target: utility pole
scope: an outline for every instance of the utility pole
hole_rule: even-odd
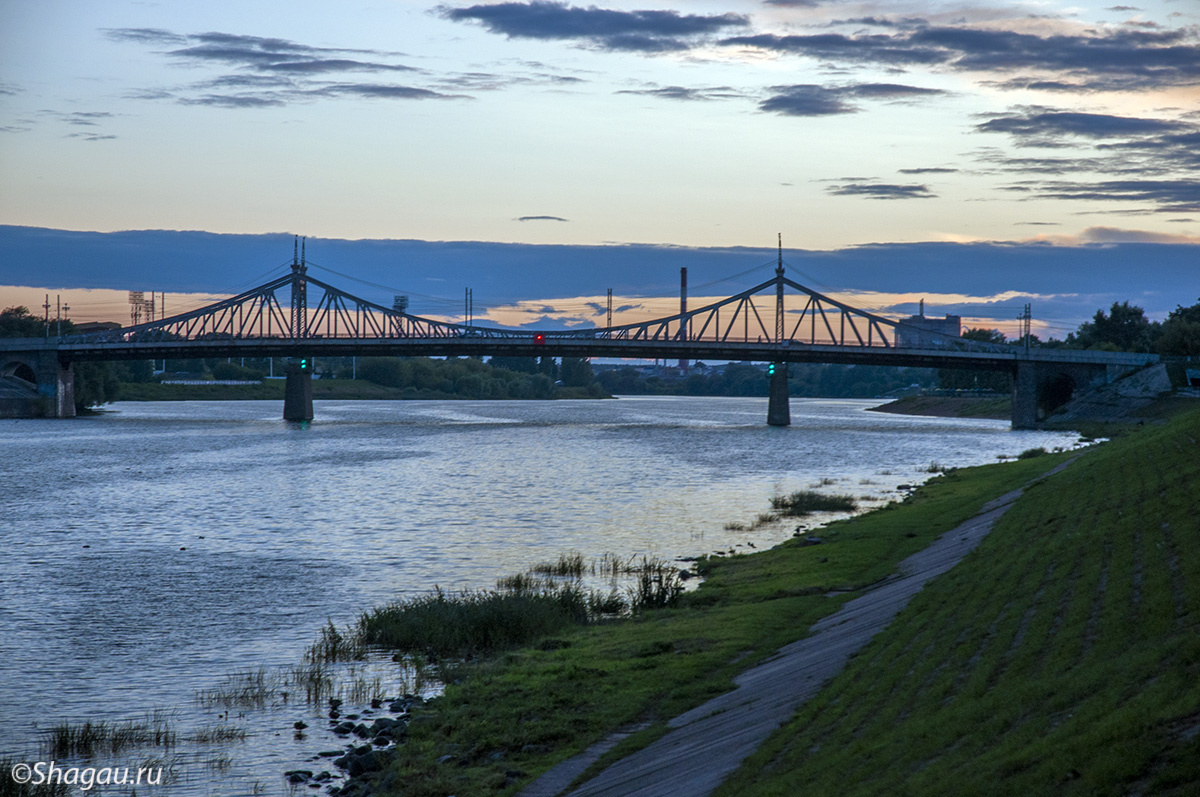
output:
[[[50,326],[49,321],[49,312],[50,306],[48,292],[45,296],[44,309],[45,337],[49,338],[49,330]]]
[[[611,330],[612,324],[612,303],[613,295],[612,288],[607,289],[607,328]]]

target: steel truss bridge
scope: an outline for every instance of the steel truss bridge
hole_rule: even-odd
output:
[[[13,339],[0,342],[0,374],[8,374],[36,351],[55,360],[61,372],[75,361],[233,357],[395,356],[512,356],[750,361],[778,363],[807,362],[994,370],[1014,373],[1014,427],[1035,425],[1037,393],[1048,380],[1065,376],[1082,388],[1158,360],[1154,355],[1028,348],[1020,345],[991,344],[938,333],[857,308],[786,278],[781,254],[774,277],[728,298],[689,310],[683,296],[679,314],[618,326],[543,330],[511,329],[431,319],[362,299],[310,275],[304,258],[297,253],[287,274],[225,300],[189,312],[120,329],[48,339]],[[786,426],[787,400],[785,366],[772,381],[769,423]],[[62,409],[63,373],[51,380],[46,363],[27,363],[36,374],[39,392],[50,395],[46,382],[58,381],[56,416],[73,414]],[[311,417],[311,388],[291,388],[292,377],[308,379],[308,374],[289,374],[289,396],[296,393],[300,408],[291,414]]]

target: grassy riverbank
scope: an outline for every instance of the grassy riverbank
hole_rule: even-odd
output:
[[[707,559],[697,565],[707,578],[700,589],[685,596],[677,608],[645,611],[634,619],[558,630],[531,647],[507,651],[457,668],[444,696],[415,712],[408,741],[395,751],[389,769],[374,778],[374,794],[412,795],[512,793],[537,774],[623,726],[648,725],[617,749],[644,744],[662,732],[666,720],[732,687],[732,677],[803,634],[810,625],[862,589],[890,574],[897,562],[976,513],[986,501],[1023,484],[1062,461],[1063,455],[1048,455],[1019,461],[951,472],[933,480],[903,503],[820,530],[821,544],[804,545],[799,539],[754,555]]]
[[[1007,396],[985,397],[931,396],[915,395],[900,398],[872,409],[874,411],[899,414],[965,418],[979,418],[1007,420],[1011,418],[1011,398]]]
[[[1200,412],[1192,411],[1161,427],[1143,429],[1100,447],[1063,472],[1028,491],[974,554],[945,577],[930,584],[891,625],[717,792],[724,797],[777,795],[976,794],[1194,794],[1200,780],[1200,489]]]

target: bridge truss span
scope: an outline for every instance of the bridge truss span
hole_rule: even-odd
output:
[[[1041,348],[979,342],[890,319],[819,292],[785,277],[781,255],[774,277],[734,295],[691,310],[682,304],[678,314],[614,326],[538,330],[453,322],[411,314],[402,303],[390,308],[354,295],[308,274],[308,264],[296,253],[290,272],[235,296],[195,310],[125,328],[57,338],[6,339],[0,370],[22,368],[38,374],[38,387],[63,415],[69,412],[73,362],[90,360],[342,356],[450,356],[589,357],[769,362],[785,366],[772,370],[771,405],[787,407],[787,363],[811,362],[1005,371],[1014,376],[1014,427],[1034,426],[1039,417],[1041,396],[1064,380],[1081,389],[1109,382],[1127,372],[1158,361],[1157,355]],[[300,401],[311,419],[311,396]]]
[[[525,345],[574,348],[590,340],[604,356],[620,356],[625,344],[631,344],[628,356],[639,357],[648,345],[694,344],[708,350],[729,346],[729,359],[740,359],[739,347],[789,344],[890,350],[898,349],[902,323],[852,306],[786,278],[781,265],[773,278],[727,298],[670,316],[614,326],[562,329],[517,329],[433,319],[363,299],[308,274],[305,262],[295,261],[289,273],[237,295],[193,311],[124,328],[61,338],[60,343],[81,353],[96,346],[111,351],[118,347],[218,348],[238,343],[241,350],[254,341],[277,345],[341,341],[361,343],[373,349],[377,343],[492,342],[503,348]],[[921,330],[921,338],[942,351],[1012,353],[1014,348]]]

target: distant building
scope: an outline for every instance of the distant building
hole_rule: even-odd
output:
[[[83,334],[121,329],[122,325],[116,322],[85,322],[81,323],[76,323],[74,329],[76,334]]]
[[[957,338],[961,336],[961,316],[947,314],[944,318],[926,317],[924,313],[924,303],[921,299],[919,314],[900,319],[901,326],[897,327],[895,345],[899,348],[935,348],[947,345],[947,337]]]

